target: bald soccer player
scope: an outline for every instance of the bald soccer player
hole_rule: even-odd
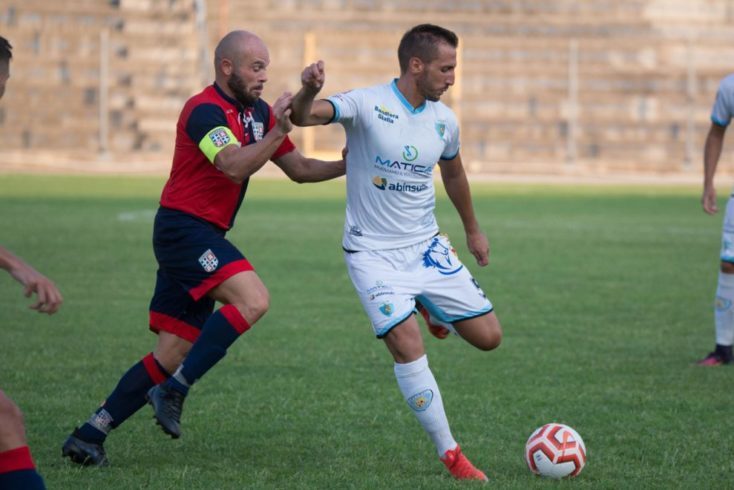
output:
[[[215,82],[187,101],[179,117],[171,174],[163,190],[154,225],[153,244],[158,266],[156,286],[150,305],[149,326],[159,336],[155,350],[145,356],[124,374],[113,391],[85,423],[75,429],[63,445],[62,454],[80,465],[108,465],[103,443],[111,431],[149,402],[163,431],[174,438],[179,438],[182,407],[190,386],[224,357],[229,346],[260,319],[269,308],[269,293],[249,260],[225,237],[245,196],[250,177],[270,159],[295,182],[319,182],[345,174],[344,160],[329,162],[306,158],[298,152],[289,138],[291,93],[284,93],[271,106],[261,99],[270,60],[267,47],[259,37],[246,31],[235,31],[225,35],[215,49]],[[215,301],[223,305],[214,312]]]

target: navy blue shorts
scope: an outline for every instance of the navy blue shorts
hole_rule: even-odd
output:
[[[214,300],[205,295],[212,289],[239,272],[254,270],[251,264],[236,247],[226,240],[225,231],[204,220],[182,212],[165,208],[159,208],[154,224],[153,241],[154,252],[159,266],[154,294],[150,304],[150,329],[155,332],[166,331],[191,342],[196,340],[203,325],[214,310]]]

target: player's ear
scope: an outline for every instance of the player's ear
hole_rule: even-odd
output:
[[[221,70],[224,75],[229,76],[232,74],[234,67],[232,61],[226,58],[222,58],[221,63]]]
[[[413,74],[420,74],[423,70],[425,65],[421,59],[417,57],[411,57],[408,63],[408,67],[409,71]]]

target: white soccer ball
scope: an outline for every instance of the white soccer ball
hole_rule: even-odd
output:
[[[585,466],[587,457],[585,444],[577,432],[572,428],[562,424],[550,423],[539,428],[532,433],[526,443],[525,452],[525,459],[531,471],[543,477],[555,478],[574,477],[578,475]]]

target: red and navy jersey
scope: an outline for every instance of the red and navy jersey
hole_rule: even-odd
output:
[[[270,105],[259,99],[252,107],[246,107],[224,93],[215,83],[187,101],[179,117],[171,173],[162,193],[160,203],[163,207],[185,212],[205,220],[224,230],[230,229],[247,190],[249,178],[241,184],[234,183],[213,165],[214,156],[205,154],[201,147],[206,143],[211,147],[223,147],[229,144],[249,145],[260,141],[276,123]],[[276,159],[296,148],[287,136],[271,158]],[[229,130],[238,142],[229,142]]]

